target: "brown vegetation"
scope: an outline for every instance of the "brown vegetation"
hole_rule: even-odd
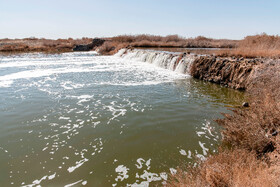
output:
[[[221,56],[237,56],[249,58],[262,57],[267,57],[280,58],[280,36],[276,35],[276,36],[264,34],[259,34],[261,35],[249,36],[245,37],[245,39],[241,40],[239,43],[237,48],[233,50],[229,51],[220,51],[217,53]]]
[[[120,49],[126,47],[150,47],[148,48],[155,47],[159,47],[180,48],[232,48],[237,46],[238,41],[234,40],[218,39],[214,39],[208,38],[201,36],[194,38],[184,38],[177,35],[171,35],[163,37],[164,36],[146,35],[123,35],[114,37],[106,39],[109,40],[98,50],[102,54],[112,54],[116,53]]]
[[[246,37],[242,40],[237,40],[215,39],[208,38],[201,36],[194,38],[184,38],[177,35],[171,35],[164,37],[160,36],[148,35],[138,35],[134,36],[130,35],[125,35],[109,38],[105,45],[101,47],[99,52],[102,54],[112,54],[116,53],[120,49],[126,47],[157,48],[155,47],[166,48],[222,48],[222,50],[217,50],[212,52],[219,56],[224,57],[233,57],[231,56],[250,58],[263,57],[280,58],[280,38],[277,34],[276,36],[264,34]]]
[[[142,34],[144,35],[124,35],[108,38],[106,38],[106,42],[98,48],[100,54],[110,55],[116,53],[119,49],[127,47],[156,48],[220,48],[223,50],[211,51],[221,57],[230,57],[230,56],[251,58],[260,57],[265,57],[280,58],[280,38],[278,35],[274,36],[263,34],[252,36],[248,36],[241,40],[214,39],[201,36],[194,38],[185,38],[177,35],[159,36]],[[0,39],[0,52],[65,52],[72,51],[75,45],[88,44],[93,40],[89,38],[75,39],[75,40],[71,38],[67,39],[49,40],[49,39],[26,38],[24,39],[17,39],[13,40],[9,39]]]
[[[223,134],[223,142],[232,146],[249,150],[250,151],[254,151],[258,154],[263,154],[274,151],[274,150],[279,142],[277,143],[273,137],[273,133],[279,132],[280,128],[280,105],[279,98],[280,88],[279,90],[280,82],[280,78],[279,80],[272,83],[268,83],[264,88],[261,83],[258,88],[255,87],[253,88],[254,92],[250,93],[251,101],[250,107],[248,109],[238,110],[234,110],[234,114],[224,114],[225,118],[223,119],[217,120],[218,124],[224,127]],[[277,93],[270,92],[278,86]]]
[[[238,108],[233,110],[233,114],[224,114],[224,118],[217,120],[217,123],[223,127],[222,135],[223,133],[222,148],[224,149],[217,154],[209,157],[196,168],[191,167],[187,168],[187,172],[180,170],[175,176],[171,176],[167,186],[216,186],[214,187],[226,186],[230,187],[237,186],[279,186],[280,184],[280,104],[280,65],[279,61],[270,61],[257,67],[254,74],[254,78],[248,86],[248,94],[250,99],[248,108]]]
[[[239,149],[234,150],[225,150],[220,152],[219,154],[210,156],[206,161],[201,163],[198,167],[193,168],[189,168],[187,173],[182,170],[178,170],[176,175],[173,176],[171,175],[169,180],[167,186],[190,187],[196,186],[197,187],[203,187],[207,186],[212,187],[257,187],[270,187],[277,186],[280,182],[277,175],[277,171],[270,167],[267,163],[263,161],[258,159],[254,153],[245,150]]]
[[[75,40],[71,38],[65,39],[61,39],[53,40],[47,39],[41,38],[43,39],[31,38],[26,38],[24,39],[14,39],[16,40],[8,39],[1,39],[0,42],[0,52],[67,52],[72,51],[72,50],[75,45],[86,44],[90,43],[93,40],[89,38],[75,39]]]

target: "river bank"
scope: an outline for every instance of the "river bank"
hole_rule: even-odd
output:
[[[38,52],[51,53],[55,53],[72,52],[74,47],[78,45],[80,45],[87,44],[92,42],[92,39],[90,38],[74,39],[70,38],[66,39],[59,39],[55,40],[49,39],[40,38],[42,39],[36,38],[34,38],[30,37],[32,38],[16,39],[0,39],[0,53],[7,54],[14,54],[27,53]]]
[[[250,81],[246,89],[246,93],[249,99],[249,107],[237,109],[233,110],[233,114],[224,114],[224,119],[218,119],[217,123],[223,127],[222,133],[223,137],[219,153],[211,155],[196,168],[188,168],[187,172],[183,169],[179,170],[178,174],[171,177],[168,186],[233,186],[279,186],[280,164],[279,155],[280,157],[280,143],[279,139],[280,125],[280,107],[279,98],[280,88],[279,61],[265,62],[261,65],[255,68],[253,76],[248,79]]]
[[[58,53],[76,51],[85,51],[96,50],[98,46],[99,54],[107,55],[111,55],[117,52],[119,49],[127,47],[149,48],[154,47],[162,48],[166,47],[175,48],[235,48],[239,42],[238,40],[216,39],[208,38],[201,36],[194,38],[184,38],[177,35],[162,36],[148,35],[124,35],[112,37],[100,38],[94,38],[96,39],[89,38],[75,39],[71,38],[65,39],[59,39],[55,40],[40,38],[42,39],[35,38],[13,39],[0,39],[0,52],[11,53],[41,52],[48,53]]]
[[[242,107],[233,110],[233,114],[224,114],[224,119],[218,119],[217,123],[223,127],[222,133],[223,137],[219,153],[212,155],[195,168],[187,166],[178,169],[178,173],[174,175],[170,175],[170,179],[167,186],[259,186],[278,186],[280,183],[279,179],[280,163],[280,143],[279,139],[280,125],[280,104],[278,99],[280,91],[280,61],[275,59],[270,59],[258,58],[254,59],[221,57],[210,55],[198,56],[193,54],[164,52],[156,51],[146,51],[134,49],[124,49],[115,55],[125,58],[133,59],[154,64],[163,68],[182,73],[187,73],[195,78],[210,82],[216,83],[231,88],[241,90],[245,90],[249,99],[247,104]],[[185,167],[189,167],[186,169],[181,169]]]
[[[217,123],[225,129],[222,130],[223,138],[219,154],[212,155],[197,168],[193,169],[187,173],[182,171],[170,181],[170,186],[178,185],[199,186],[279,186],[280,164],[279,155],[280,157],[280,143],[279,139],[280,125],[280,105],[279,101],[280,73],[280,60],[267,60],[255,62],[231,62],[223,65],[220,60],[216,61],[212,59],[203,58],[195,63],[192,68],[192,74],[197,78],[208,81],[226,85],[236,89],[244,88],[249,99],[249,107],[242,107],[233,111],[233,114],[224,114],[224,118],[217,120]]]

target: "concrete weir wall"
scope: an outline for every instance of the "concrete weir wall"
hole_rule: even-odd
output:
[[[181,53],[175,53],[160,51],[149,50],[131,49],[122,49],[115,55],[123,58],[137,60],[154,64],[160,67],[181,73],[189,74],[195,78],[215,83],[220,84],[227,87],[242,90],[246,90],[246,89],[254,79],[256,72],[259,68],[264,62],[263,60],[259,59],[243,59],[218,57],[207,55],[200,55]]]

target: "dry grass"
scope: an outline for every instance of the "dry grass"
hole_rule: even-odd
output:
[[[106,41],[102,46],[98,47],[97,51],[101,54],[106,55],[112,55],[119,51],[120,49],[128,47],[129,46],[125,43],[119,43],[112,41]]]
[[[217,55],[226,57],[230,56],[245,57],[247,58],[264,57],[280,58],[280,38],[278,35],[274,36],[263,34],[252,36],[248,36],[241,40],[214,39],[201,36],[194,38],[186,38],[176,35],[160,36],[143,34],[141,35],[122,35],[105,39],[109,41],[99,48],[100,54],[114,54],[121,48],[127,47],[164,48],[221,48],[234,49],[232,50],[224,50],[214,51]],[[27,38],[23,39],[17,39],[13,40],[9,39],[0,39],[0,52],[27,52],[32,51],[55,52],[66,52],[71,51],[75,45],[88,44],[93,40],[89,38],[75,39],[70,38],[66,39],[50,40],[48,39]]]
[[[218,124],[224,127],[223,133],[224,137],[224,142],[233,146],[246,149],[250,151],[254,151],[259,154],[263,154],[269,151],[273,151],[276,143],[271,137],[271,133],[277,130],[280,130],[280,103],[279,99],[280,93],[280,73],[279,75],[280,67],[279,62],[275,62],[274,64],[262,65],[256,72],[256,76],[251,84],[248,89],[248,93],[250,98],[250,107],[247,109],[240,109],[234,110],[234,113],[232,115],[224,114],[225,118],[223,119],[217,120]]]
[[[23,39],[17,39],[13,40],[9,39],[4,39],[0,40],[0,52],[67,52],[72,51],[72,50],[75,45],[86,44],[90,43],[93,40],[89,38],[75,39],[75,40],[71,38],[65,39],[52,40],[48,39],[40,38],[42,39],[32,38],[27,38]]]
[[[245,37],[245,39],[240,41],[237,48],[235,50],[229,51],[220,51],[218,54],[222,56],[240,56],[248,58],[263,57],[267,57],[280,58],[280,38],[277,34],[276,36],[264,34],[259,34],[261,35],[249,36]]]
[[[231,56],[244,57],[248,58],[263,57],[280,58],[280,38],[278,35],[274,36],[270,36],[266,34],[259,34],[261,35],[249,36],[246,37],[242,40],[236,40],[216,39],[208,38],[201,36],[194,38],[187,38],[181,37],[177,35],[162,36],[148,35],[123,35],[110,38],[107,38],[108,42],[101,49],[101,54],[114,54],[119,49],[125,47],[137,47],[154,48],[158,47],[165,48],[227,48],[227,49],[231,48],[233,50],[224,50],[214,51],[217,55],[226,57]]]
[[[224,50],[214,51],[217,55],[226,57],[231,56],[243,57],[250,58],[261,57],[265,57],[280,58],[280,36],[270,36],[266,34],[259,34],[261,35],[250,36],[244,37],[246,38],[240,41],[236,40],[216,39],[208,38],[201,36],[194,38],[187,38],[181,37],[177,35],[170,35],[165,37],[152,35],[123,35],[110,38],[106,38],[109,40],[106,45],[106,47],[101,48],[101,54],[113,54],[119,49],[123,47],[140,47],[153,48],[157,47],[166,48],[226,48],[230,48],[233,50]]]
[[[169,180],[167,186],[190,187],[202,187],[206,186],[213,187],[258,187],[269,187],[278,186],[279,182],[279,178],[276,171],[270,168],[266,162],[257,159],[255,154],[251,152],[245,150],[239,149],[234,150],[229,150],[223,151],[216,155],[210,156],[205,162],[201,163],[198,167],[194,168],[188,168],[188,172],[184,172],[183,170],[179,170],[176,175],[173,176],[171,175]]]
[[[219,39],[219,40],[199,36],[195,38],[184,38],[177,35],[171,35],[163,37],[164,36],[146,35],[122,35],[114,37],[106,39],[110,41],[107,41],[105,46],[101,46],[99,52],[102,54],[114,54],[118,49],[126,47],[150,47],[148,48],[157,47],[180,48],[232,48],[237,46],[238,41],[234,40]]]

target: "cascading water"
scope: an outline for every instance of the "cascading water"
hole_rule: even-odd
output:
[[[162,52],[150,50],[142,50],[136,49],[132,50],[128,49],[121,49],[115,56],[121,57],[127,59],[141,61],[150,63],[162,68],[171,70],[180,73],[184,74],[188,74],[189,72],[190,67],[196,56],[192,55],[188,55],[180,53]]]

